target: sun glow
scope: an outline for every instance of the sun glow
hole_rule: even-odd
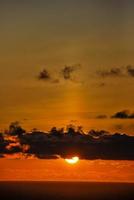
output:
[[[70,164],[75,164],[79,161],[79,157],[73,157],[70,159],[65,159],[66,162]]]

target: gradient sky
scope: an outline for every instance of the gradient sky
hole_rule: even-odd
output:
[[[34,1],[36,0],[25,1],[17,0],[10,1],[0,0],[0,85],[0,125],[1,129],[8,127],[8,124],[13,121],[20,121],[26,129],[37,128],[46,130],[53,126],[64,126],[69,123],[73,123],[82,125],[87,129],[93,128],[98,129],[106,129],[110,131],[123,131],[132,134],[134,129],[134,119],[95,119],[99,115],[105,115],[110,116],[119,111],[126,110],[134,111],[134,106],[133,102],[134,96],[134,77],[130,75],[101,77],[96,73],[99,71],[107,71],[114,68],[119,68],[125,70],[128,65],[134,66],[134,62],[134,1],[130,0],[67,0],[42,0]],[[61,72],[65,65],[70,66],[81,65],[73,74],[75,80],[64,80],[61,74]],[[48,70],[54,80],[60,80],[56,83],[50,81],[38,80],[38,75],[44,69]]]

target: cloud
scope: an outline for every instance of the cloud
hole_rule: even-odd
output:
[[[64,68],[59,71],[60,75],[60,77],[58,73],[56,74],[55,75],[52,71],[50,75],[50,72],[46,69],[44,69],[40,72],[39,73],[37,77],[38,77],[38,80],[43,80],[49,82],[49,83],[58,84],[64,79],[65,80],[69,80],[73,82],[79,83],[81,81],[77,79],[76,76],[75,71],[79,69],[80,67],[80,65],[76,65],[68,66],[66,65]]]
[[[111,78],[120,77],[129,77],[127,76],[132,77],[134,77],[134,66],[130,65],[126,65],[128,66],[120,67],[115,67],[108,70],[103,70],[97,71],[97,75],[98,75],[103,78],[107,78],[110,77],[108,78],[113,77]]]
[[[65,65],[59,72],[61,76],[60,77],[58,73],[54,75],[54,74],[52,71],[51,73],[46,69],[42,69],[44,70],[40,71],[37,77],[38,77],[38,80],[43,80],[49,82],[49,83],[58,84],[64,79],[65,81],[69,81],[67,80],[77,83],[82,83],[81,78],[81,74],[75,72],[81,68],[81,65],[79,64],[75,64],[77,65]],[[128,65],[124,67],[114,67],[107,70],[105,68],[105,70],[103,69],[96,72],[97,75],[102,78],[111,78],[128,77],[134,77],[134,67],[132,65]],[[98,84],[99,87],[103,87],[107,85],[105,82],[102,82]]]
[[[129,76],[134,77],[134,67],[130,65],[129,64],[126,68],[127,72]]]
[[[1,157],[5,157],[16,158],[20,159],[23,158],[27,159],[28,158],[50,159],[65,158],[71,156],[78,155],[82,159],[105,159],[110,160],[108,159],[129,160],[134,160],[134,136],[129,136],[125,134],[118,133],[112,134],[104,130],[97,131],[93,129],[85,134],[82,129],[82,127],[78,127],[77,129],[73,126],[69,125],[67,128],[67,131],[53,127],[50,132],[43,132],[35,130],[29,133],[25,131],[21,134],[17,132],[12,136],[9,130],[0,140],[0,153]]]
[[[19,152],[19,153],[5,154],[4,153],[3,158],[12,159],[29,159],[27,160],[32,159],[37,159],[34,155],[30,154],[26,154]]]
[[[64,79],[65,80],[69,80],[77,82],[77,80],[75,80],[74,76],[74,72],[80,68],[80,65],[74,65],[70,66],[66,66],[61,70],[61,74]]]
[[[122,68],[119,68],[115,67],[117,68],[112,68],[109,70],[101,70],[97,72],[98,75],[103,78],[112,77],[119,77],[123,76],[123,73]]]
[[[73,66],[65,66],[63,70],[62,68],[62,74],[64,79],[67,80],[69,79],[70,80],[72,76],[72,74],[74,71],[75,70]]]
[[[46,69],[44,69],[39,73],[38,78],[40,80],[45,80],[46,81],[51,80],[51,77],[49,73]]]
[[[124,119],[134,119],[134,113],[130,113],[130,111],[128,110],[122,110],[124,111],[120,111],[116,113],[112,116],[111,117],[111,118]]]
[[[40,80],[46,81],[50,83],[56,84],[60,83],[60,82],[59,78],[57,78],[53,77],[52,73],[50,76],[50,73],[45,69],[43,70],[39,73],[38,78]]]

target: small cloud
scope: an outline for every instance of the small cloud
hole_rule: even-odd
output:
[[[75,80],[73,75],[76,70],[80,68],[80,65],[75,65],[71,66],[65,66],[61,71],[62,77],[63,75],[64,80],[69,80],[77,82],[77,80]]]
[[[123,73],[122,68],[112,68],[109,70],[102,70],[97,72],[98,75],[103,78],[112,77],[119,77],[123,76]]]
[[[49,73],[46,69],[44,69],[39,73],[38,78],[40,80],[50,80],[51,78],[50,74]]]
[[[61,70],[60,71],[60,75],[61,73],[62,77],[59,77],[58,74],[54,77],[54,73],[50,74],[48,70],[46,69],[42,69],[44,70],[40,71],[37,77],[38,77],[38,80],[44,80],[49,82],[50,83],[56,84],[60,83],[61,80],[59,79],[69,80],[77,83],[81,83],[79,82],[81,81],[77,80],[76,73],[73,73],[80,68],[80,65],[67,66],[67,65]]]
[[[43,80],[48,82],[51,83],[56,84],[60,83],[60,80],[57,78],[51,76],[53,75],[49,75],[51,74],[45,69],[44,69],[39,73],[38,78],[39,80]]]
[[[108,70],[101,70],[97,72],[97,76],[98,75],[103,78],[114,77],[125,77],[129,76],[130,77],[134,77],[134,66],[130,65],[126,65],[128,66],[120,67],[115,67]]]
[[[62,68],[62,74],[65,80],[68,80],[69,79],[70,81],[71,77],[71,76],[74,70],[74,67],[69,66],[65,66],[63,70]]]
[[[130,113],[130,111],[128,110],[124,110],[116,113],[112,116],[111,117],[111,118],[124,119],[134,119],[134,113]]]
[[[129,64],[126,68],[127,72],[129,76],[134,77],[134,67],[130,65]]]

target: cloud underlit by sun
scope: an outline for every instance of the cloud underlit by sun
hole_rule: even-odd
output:
[[[79,157],[72,157],[71,159],[67,159],[66,157],[65,161],[69,164],[75,164],[79,161]]]

